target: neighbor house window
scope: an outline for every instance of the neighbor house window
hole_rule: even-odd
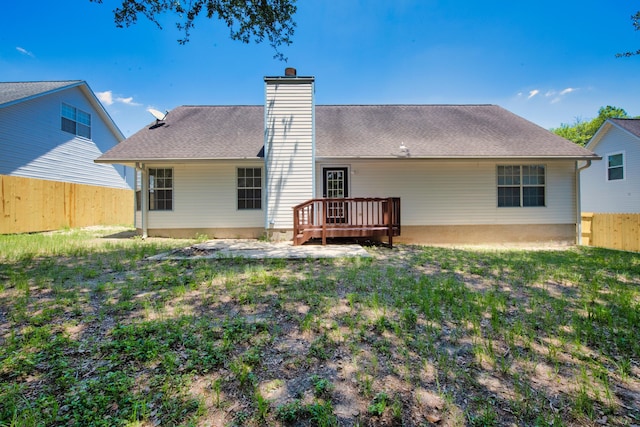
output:
[[[262,195],[262,179],[261,168],[237,168],[237,207],[239,210],[250,209],[261,209]]]
[[[607,180],[610,181],[616,180],[620,180],[624,179],[624,157],[623,153],[615,153],[607,156]]]
[[[499,165],[497,169],[498,195],[498,207],[526,207],[545,206],[545,165]]]
[[[70,105],[64,103],[62,104],[61,123],[61,129],[66,132],[86,138],[91,140],[91,114],[76,108]]]
[[[173,210],[173,169],[169,168],[149,168],[149,210]]]

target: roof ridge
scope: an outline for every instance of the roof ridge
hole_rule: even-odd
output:
[[[503,108],[496,104],[417,104],[419,103],[411,104],[403,104],[398,103],[394,104],[316,104],[316,107],[494,107]],[[201,104],[184,104],[174,108],[220,108],[243,107],[256,107],[263,108],[264,104],[229,104],[223,105]]]
[[[78,79],[73,79],[71,80],[41,80],[19,81],[0,81],[0,83],[14,83],[18,84],[35,83],[65,83],[78,82],[82,82],[86,80]]]
[[[452,106],[456,107],[479,106],[499,106],[495,104],[431,104],[409,103],[381,103],[379,104],[316,104],[319,106],[372,106],[422,106],[426,107],[435,106]]]

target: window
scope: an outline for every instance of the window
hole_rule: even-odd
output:
[[[170,168],[149,168],[149,210],[173,210],[173,170]]]
[[[237,168],[237,207],[239,210],[250,209],[261,209],[262,195],[262,187],[261,168]]]
[[[623,153],[616,153],[607,156],[607,180],[610,181],[616,180],[620,180],[624,179],[624,157]]]
[[[83,137],[84,138],[91,139],[91,116],[90,114],[64,103],[62,105],[61,129],[66,132]]]
[[[508,166],[498,166],[497,172],[498,178],[498,207],[526,207],[545,206],[545,165],[510,165]]]

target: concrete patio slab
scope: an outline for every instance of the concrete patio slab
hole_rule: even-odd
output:
[[[161,259],[187,259],[210,258],[222,258],[239,257],[253,259],[266,259],[270,258],[289,259],[310,259],[352,257],[370,257],[369,253],[361,246],[356,244],[332,245],[307,244],[299,246],[293,246],[292,242],[266,242],[249,239],[218,239],[192,245],[188,247],[149,257],[150,260]]]

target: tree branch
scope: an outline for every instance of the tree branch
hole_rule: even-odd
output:
[[[211,19],[216,18],[224,22],[230,30],[230,38],[245,43],[261,43],[266,39],[276,53],[273,57],[286,61],[285,57],[279,50],[279,46],[291,44],[296,24],[292,18],[296,11],[295,0],[191,0],[184,6],[180,0],[117,0],[122,2],[120,6],[113,10],[115,25],[120,28],[128,27],[137,23],[138,16],[142,15],[162,29],[157,16],[167,13],[177,15],[176,27],[185,34],[177,43],[184,44],[188,42],[197,17],[204,11],[207,18]],[[103,0],[89,0],[98,3],[103,3]]]

